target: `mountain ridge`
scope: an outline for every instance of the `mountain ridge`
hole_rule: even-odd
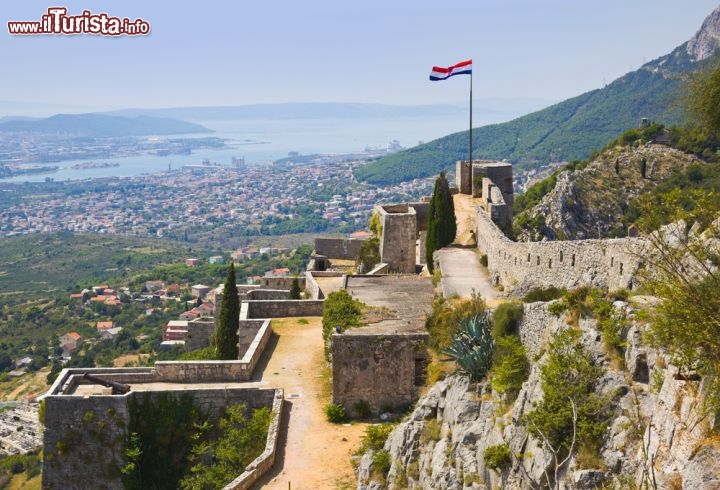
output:
[[[720,45],[720,7],[706,18],[701,28],[693,37],[670,52],[615,80],[601,89],[595,89],[505,123],[473,128],[473,158],[507,160],[521,168],[534,168],[544,164],[585,158],[591,151],[601,148],[628,128],[636,126],[643,117],[668,125],[681,123],[684,118],[677,101],[683,81],[689,72],[713,62],[717,57],[717,49]],[[449,135],[402,152],[387,156],[356,169],[355,175],[358,180],[376,184],[391,184],[415,178],[432,176],[444,169],[452,169],[456,160],[467,159],[467,130]]]

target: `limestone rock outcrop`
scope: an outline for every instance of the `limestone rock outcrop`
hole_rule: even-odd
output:
[[[588,163],[584,168],[573,171],[565,170],[558,175],[554,189],[544,196],[538,204],[516,218],[516,223],[525,222],[532,225],[525,225],[517,238],[521,241],[562,240],[574,240],[628,236],[628,223],[623,222],[622,217],[629,204],[641,194],[664,180],[676,170],[682,170],[693,164],[703,164],[701,160],[677,150],[659,144],[646,144],[639,147],[618,147],[607,150]]]
[[[711,56],[720,45],[720,8],[717,8],[705,19],[700,29],[695,35],[687,44],[687,52],[693,61],[701,61]]]
[[[358,468],[358,489],[507,489],[537,488],[546,486],[546,471],[550,472],[553,465],[552,453],[528,433],[521,420],[543,396],[540,378],[540,366],[544,363],[546,342],[561,328],[580,328],[582,343],[595,362],[605,367],[605,374],[598,385],[597,391],[614,401],[614,414],[606,433],[599,460],[591,467],[584,466],[574,456],[558,475],[560,489],[598,488],[602,484],[623,488],[655,482],[659,488],[713,489],[720,485],[720,444],[707,436],[713,422],[702,410],[700,381],[681,379],[667,357],[642,343],[644,325],[636,321],[634,308],[625,302],[615,302],[616,313],[628,318],[624,364],[607,354],[594,320],[581,320],[579,327],[570,327],[548,313],[546,303],[525,304],[525,316],[520,327],[521,338],[534,362],[530,375],[515,400],[508,402],[492,391],[488,383],[470,384],[466,377],[454,376],[438,382],[420,399],[411,415],[394,429],[383,447],[390,453],[391,467],[387,475],[377,475],[372,468],[372,451],[363,455]],[[507,443],[512,460],[502,471],[489,469],[483,460],[486,448]]]

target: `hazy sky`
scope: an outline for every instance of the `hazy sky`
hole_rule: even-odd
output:
[[[349,2],[338,0],[197,2],[103,1],[92,0],[57,2],[28,0],[2,3],[0,101],[54,102],[96,108],[219,105],[296,101],[330,101],[405,104],[464,103],[467,98],[468,76],[459,76],[443,82],[427,81],[432,65],[449,65],[471,57],[474,61],[474,98],[524,98],[560,100],[597,88],[688,40],[699,28],[704,18],[718,5],[717,0],[445,0],[368,0]],[[133,19],[140,17],[151,24],[151,35],[135,37],[67,36],[12,36],[7,32],[6,21],[39,20],[49,6],[64,5],[72,15],[85,10]]]

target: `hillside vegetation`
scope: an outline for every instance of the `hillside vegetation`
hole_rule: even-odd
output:
[[[506,123],[491,125],[473,129],[473,159],[508,160],[516,165],[516,169],[532,168],[551,162],[569,161],[586,158],[592,150],[603,147],[607,142],[616,138],[628,128],[636,126],[643,117],[669,125],[681,123],[685,118],[676,101],[682,95],[683,80],[689,72],[706,66],[714,62],[714,57],[696,62],[689,56],[686,42],[667,55],[650,62],[618,79],[601,89],[591,91]],[[452,134],[413,148],[377,160],[356,169],[355,175],[359,180],[377,184],[390,184],[436,174],[443,170],[454,169],[455,160],[467,159],[467,131]]]

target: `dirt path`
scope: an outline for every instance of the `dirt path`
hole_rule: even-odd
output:
[[[272,325],[278,340],[258,378],[259,384],[284,388],[288,416],[284,422],[285,435],[280,442],[278,461],[273,469],[254,488],[285,490],[355,488],[356,482],[350,460],[351,454],[358,446],[366,424],[338,425],[327,422],[322,409],[328,401],[326,382],[322,374],[324,365],[320,318],[308,318],[308,324],[303,324],[301,319],[290,318],[273,320]]]
[[[456,216],[457,228],[455,243],[459,245],[466,246],[475,245],[476,222],[475,209],[480,204],[480,199],[473,199],[470,195],[456,194],[453,197]]]

